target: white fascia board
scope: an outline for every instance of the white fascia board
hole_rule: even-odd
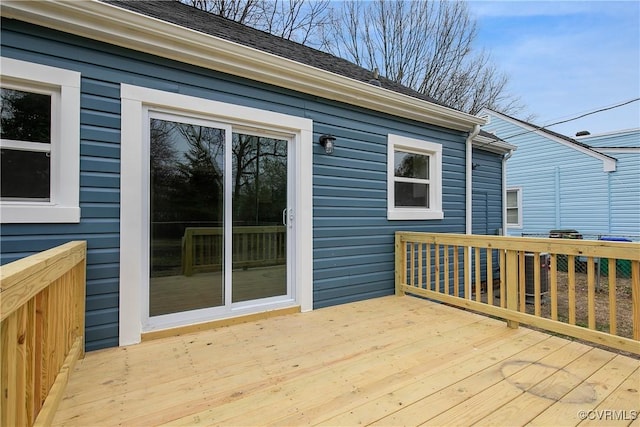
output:
[[[517,146],[507,143],[503,141],[490,138],[479,135],[477,135],[472,142],[474,148],[499,154],[504,154],[517,149]]]
[[[610,131],[606,132],[575,137],[576,140],[585,140],[606,136],[623,135],[621,134],[635,133],[640,132],[640,128],[631,128],[627,129],[613,131]]]
[[[538,135],[539,136],[558,143],[594,158],[602,161],[603,169],[604,172],[612,172],[616,170],[616,159],[592,149],[584,147],[576,143],[572,143],[536,128],[525,124],[512,118],[492,110],[487,109],[483,109],[480,114],[484,113],[498,117],[514,125]]]
[[[453,109],[415,98],[303,64],[259,50],[115,6],[97,1],[37,1],[3,0],[1,6],[2,16],[24,21],[99,41],[257,81],[296,91],[442,127],[463,131],[471,131],[475,125],[483,125],[484,119]]]
[[[640,147],[594,147],[594,150],[604,154],[608,154],[639,153],[640,155]]]

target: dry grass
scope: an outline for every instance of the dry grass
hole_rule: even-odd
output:
[[[617,278],[616,283],[616,323],[617,335],[628,338],[632,337],[633,330],[632,317],[632,297],[631,280],[626,278]],[[600,281],[595,291],[595,311],[596,329],[605,332],[610,332],[610,319],[609,286],[608,277],[600,277]],[[588,294],[587,275],[583,273],[576,273],[575,287],[576,305],[575,324],[582,326],[587,326],[589,321],[588,312]],[[568,322],[569,317],[569,296],[568,273],[558,272],[558,317],[560,321]],[[547,302],[542,309],[543,317],[550,317],[551,304]]]
[[[617,278],[615,291],[616,297],[616,331],[615,335],[632,339],[633,331],[633,316],[631,278]],[[599,282],[596,281],[595,294],[595,318],[596,324],[595,329],[604,332],[611,333],[609,293],[609,285],[607,276],[601,276]],[[576,272],[575,277],[575,324],[579,326],[588,327],[589,323],[588,284],[586,273]],[[569,324],[569,287],[568,272],[558,272],[557,289],[557,304],[558,320]],[[541,304],[541,317],[551,318],[551,304],[548,293]],[[617,352],[624,355],[635,358],[640,358],[640,355],[618,350],[613,350],[607,347],[602,347],[608,350]],[[531,304],[527,304],[527,313],[533,314],[535,307]],[[590,342],[589,345],[600,347],[599,345]]]
[[[616,306],[616,331],[615,335],[631,339],[633,335],[633,316],[631,279],[617,277],[616,282],[615,296]],[[609,293],[609,286],[608,277],[604,275],[596,282],[595,291],[595,312],[596,330],[611,333]],[[588,327],[589,323],[588,284],[586,273],[576,272],[575,277],[575,324],[579,326]],[[557,271],[557,305],[558,321],[569,323],[569,286],[568,273]],[[549,291],[541,299],[540,316],[551,319],[551,305]],[[535,314],[535,305],[527,298],[526,313]],[[603,347],[611,351],[616,351],[621,354],[640,359],[639,355]],[[499,294],[499,278],[494,283],[494,295]],[[500,299],[496,296],[493,305],[500,305]],[[486,291],[483,285],[483,296],[482,300],[486,302]],[[597,346],[593,342],[588,345]]]

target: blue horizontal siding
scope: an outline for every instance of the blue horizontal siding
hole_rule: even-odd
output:
[[[81,141],[80,153],[82,157],[89,158],[95,157],[99,158],[103,158],[120,159],[120,149],[119,145],[108,143],[89,140],[85,139]]]
[[[315,254],[314,258],[326,256],[339,256],[340,250],[348,250],[351,248],[358,248],[364,246],[372,247],[381,246],[386,246],[388,251],[388,245],[394,243],[394,237],[386,234],[380,235],[343,236],[332,236],[325,238],[314,236],[314,250]]]
[[[102,129],[96,126],[82,125],[81,123],[80,136],[83,141],[91,141],[108,143],[115,144],[119,146],[120,138],[120,129]],[[114,158],[119,158],[119,154],[118,156],[114,156]]]
[[[116,302],[118,298],[119,282],[117,276],[116,278],[100,279],[95,279],[91,281],[91,286],[87,288],[87,296],[98,295],[108,295],[115,304],[110,307],[118,307]]]
[[[509,228],[509,234],[533,233],[548,234],[550,230],[564,228],[575,229],[584,233],[598,233],[608,228],[609,215],[607,181],[608,172],[604,172],[602,160],[586,154],[550,138],[541,136],[534,132],[523,132],[522,128],[493,115],[487,129],[493,130],[497,135],[518,147],[507,163],[507,177],[508,187],[522,187],[522,206],[523,228]]]
[[[119,189],[120,181],[119,176],[113,174],[97,172],[87,172],[89,171],[80,173],[80,185],[83,187],[93,187],[109,189],[112,188]],[[86,203],[88,201],[83,199]]]
[[[318,149],[314,156],[314,306],[318,307],[392,294],[394,290],[394,232],[400,230],[439,232],[464,232],[465,198],[464,135],[426,129],[400,121],[376,121],[374,125],[365,117],[353,121],[338,117],[327,117],[328,109],[316,114],[308,113],[314,120],[314,127],[328,133],[331,125],[336,123],[342,127],[329,131],[338,138],[333,156],[326,156]],[[387,201],[387,134],[396,134],[443,144],[443,205],[446,218],[436,221],[390,221],[386,219]],[[355,127],[356,131],[342,129],[347,125]],[[353,141],[356,137],[363,138],[360,142]],[[364,165],[362,159],[368,160]]]
[[[472,173],[473,178],[472,183],[473,205],[472,214],[472,234],[496,234],[497,230],[502,228],[502,156],[497,154],[473,148],[472,154],[475,167]]]
[[[313,185],[314,307],[321,307],[391,294],[394,286],[394,233],[398,230],[463,233],[465,229],[465,133],[417,123],[413,121],[338,103],[145,54],[2,18],[2,55],[81,72],[80,185],[81,220],[79,224],[2,224],[2,263],[73,240],[86,240],[88,244],[86,338],[87,351],[118,344],[118,332],[120,197],[120,171],[120,84],[124,83],[309,118],[314,121],[314,142],[320,134],[329,133],[337,137],[336,153],[328,157],[317,143],[313,149]],[[433,221],[387,221],[386,216],[387,180],[387,134],[397,134],[443,145],[443,203],[445,219]]]
[[[617,147],[640,148],[640,129],[631,129],[623,131],[615,132],[606,134],[594,135],[586,137],[578,138],[578,141],[585,143],[593,147]]]

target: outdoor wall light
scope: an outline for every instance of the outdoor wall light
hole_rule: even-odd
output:
[[[336,139],[335,137],[331,135],[326,134],[319,137],[319,144],[325,149],[325,153],[329,155],[333,153],[334,149],[334,143]]]

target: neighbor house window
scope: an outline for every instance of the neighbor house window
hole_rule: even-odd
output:
[[[442,200],[442,145],[430,142],[394,135],[388,135],[388,184],[387,188],[388,200],[387,217],[391,220],[414,220],[443,219]]]
[[[0,206],[2,223],[79,222],[79,123],[80,74],[72,71],[6,58],[1,59],[0,169]]]
[[[513,188],[507,189],[506,198],[506,206],[507,226],[512,227],[522,227],[522,205],[521,188]]]

